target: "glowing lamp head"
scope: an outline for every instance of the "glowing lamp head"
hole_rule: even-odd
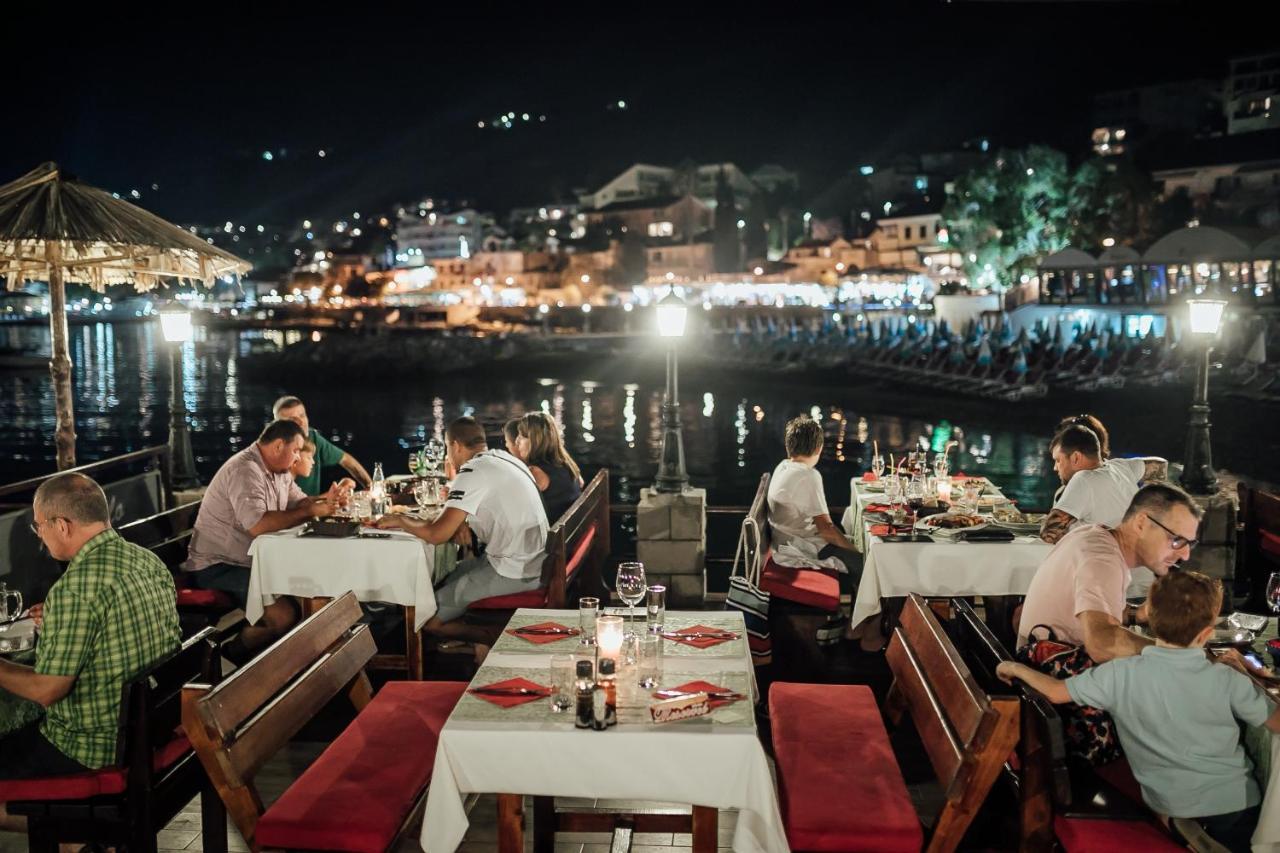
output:
[[[539,314],[545,315],[549,313],[549,306],[544,303],[539,305],[538,310]]]
[[[1187,300],[1189,316],[1190,331],[1193,335],[1210,336],[1216,335],[1220,329],[1225,307],[1227,303],[1223,300],[1203,299]]]
[[[683,301],[673,292],[669,292],[665,297],[658,302],[656,311],[658,330],[661,337],[680,337],[684,335],[687,316],[687,308]]]
[[[172,343],[184,343],[190,340],[192,336],[192,322],[190,312],[182,311],[165,311],[160,314],[162,328],[165,341]]]

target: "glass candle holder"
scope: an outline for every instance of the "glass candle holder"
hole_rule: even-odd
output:
[[[625,628],[625,622],[622,616],[597,616],[595,627],[598,660],[608,659],[614,661],[615,668],[621,652]]]

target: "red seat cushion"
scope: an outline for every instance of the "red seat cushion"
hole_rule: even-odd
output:
[[[262,816],[255,831],[255,847],[380,853],[389,846],[430,778],[440,731],[468,685],[462,682],[392,682],[385,685],[374,699]]]
[[[838,610],[840,593],[838,579],[816,569],[783,567],[775,563],[770,555],[766,562],[761,575],[760,586],[761,590],[785,600],[830,611]]]
[[[1259,531],[1261,550],[1276,557],[1280,557],[1280,534],[1273,533],[1266,530],[1260,530]]]
[[[1151,821],[1072,818],[1057,816],[1054,821],[1055,833],[1063,849],[1069,853],[1106,853],[1110,851],[1121,853],[1138,850],[1145,851],[1186,851],[1185,847],[1179,844],[1166,832]]]
[[[546,588],[541,587],[537,589],[524,592],[481,599],[468,605],[469,610],[513,610],[521,608],[543,608],[548,605]],[[566,578],[571,578],[588,553],[596,533],[596,525],[593,524],[580,539],[574,553],[566,564]]]
[[[176,602],[178,607],[211,608],[231,610],[238,606],[233,598],[226,592],[219,590],[209,590],[193,588],[178,588]]]
[[[1117,789],[1129,799],[1140,805],[1144,804],[1140,785],[1134,776],[1131,767],[1126,759],[1122,758],[1107,764],[1094,767],[1094,773],[1105,780]]]
[[[0,781],[0,802],[29,801],[75,800],[124,792],[127,785],[127,772],[125,768],[113,766],[82,773],[32,779]],[[153,771],[158,772],[169,767],[191,751],[190,741],[179,730],[172,739],[154,754]]]
[[[919,851],[923,841],[923,831],[893,752],[872,691],[864,685],[832,685],[773,683],[769,693],[769,708],[781,811],[790,847],[796,851],[855,853],[859,851]]]

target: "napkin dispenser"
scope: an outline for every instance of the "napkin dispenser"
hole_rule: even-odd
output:
[[[700,692],[657,702],[649,706],[650,718],[656,723],[662,723],[694,718],[710,714],[709,695],[705,692]]]

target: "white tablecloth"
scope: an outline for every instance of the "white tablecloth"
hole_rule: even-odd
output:
[[[739,853],[775,853],[788,850],[771,773],[749,707],[731,723],[714,722],[706,718],[659,725],[624,721],[604,732],[574,729],[571,712],[554,715],[548,709],[535,720],[495,722],[469,718],[466,702],[473,697],[464,697],[441,733],[423,821],[421,844],[426,853],[453,853],[469,828],[463,801],[467,793],[505,793],[600,799],[621,799],[669,802],[739,810],[732,848]],[[665,657],[663,684],[670,684],[676,673],[734,672],[746,682],[753,669],[747,653],[741,652],[736,660],[718,655]],[[550,650],[543,654],[490,654],[472,684],[488,684],[495,669],[528,669],[528,678],[545,684],[549,668]],[[536,613],[573,625],[576,611],[517,611],[517,618]]]
[[[859,481],[853,480],[851,503],[842,520],[845,531],[864,554],[863,574],[855,597],[851,621],[855,625],[879,612],[881,598],[905,596],[913,592],[929,596],[1024,595],[1037,569],[1052,547],[1035,536],[1020,537],[1013,542],[980,542],[886,543],[869,533],[870,524],[863,519],[863,508],[870,503],[883,500],[883,493],[861,490]],[[988,485],[987,493],[999,492]]]
[[[399,531],[382,531],[391,535],[386,539],[343,538],[314,536],[298,537],[299,527],[257,537],[250,547],[252,565],[245,618],[252,624],[262,616],[264,608],[280,595],[307,597],[336,597],[351,589],[360,601],[380,601],[415,607],[415,628],[419,629],[437,610],[433,586],[436,547],[410,534]]]

